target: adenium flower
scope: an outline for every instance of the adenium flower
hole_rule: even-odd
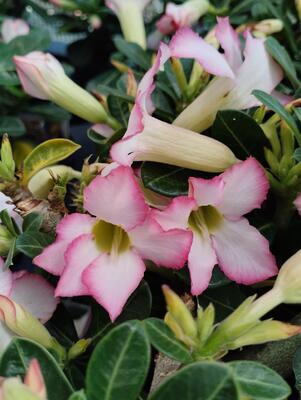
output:
[[[47,393],[43,375],[42,375],[39,363],[36,359],[32,359],[30,363],[26,374],[23,383],[20,378],[3,378],[0,382],[0,400],[18,400],[22,399],[31,400],[47,400]]]
[[[154,111],[151,95],[155,87],[154,80],[156,74],[164,65],[170,57],[187,58],[195,58],[207,72],[226,77],[233,77],[232,71],[225,59],[215,48],[207,43],[189,28],[183,28],[174,36],[169,45],[161,43],[157,57],[153,65],[140,82],[134,106],[130,116],[127,132],[121,140],[112,146],[111,153],[112,159],[122,165],[131,165],[133,161],[151,161],[165,163],[187,168],[212,172],[220,172],[234,164],[237,160],[231,150],[222,143],[206,136],[200,135],[195,132],[163,122],[151,116]]]
[[[106,0],[105,4],[116,14],[119,20],[124,37],[127,41],[137,43],[144,49],[146,48],[146,38],[144,22],[143,15],[143,11],[146,6],[152,0]]]
[[[236,109],[241,110],[250,108],[261,104],[252,94],[253,90],[258,89],[271,94],[275,88],[281,81],[283,77],[283,73],[280,67],[269,54],[265,48],[263,39],[254,39],[248,31],[246,34],[246,45],[243,55],[238,34],[231,26],[228,18],[218,18],[218,22],[216,30],[216,35],[224,51],[227,60],[235,74],[233,78],[223,77],[214,78],[202,92],[174,121],[174,125],[178,126],[198,132],[202,132],[212,125],[216,116],[218,110],[229,109]]]
[[[201,16],[205,14],[208,10],[210,5],[207,0],[187,0],[187,1],[179,5],[171,2],[167,4],[165,13],[159,20],[156,25],[158,29],[163,35],[167,35],[173,33],[178,29],[183,27],[187,27],[191,26],[198,21]]]
[[[51,273],[60,276],[55,295],[65,297],[87,295],[92,295],[108,312],[112,321],[117,318],[131,293],[136,289],[144,275],[145,269],[144,259],[152,260],[155,264],[171,268],[181,268],[185,263],[190,247],[192,238],[190,233],[180,229],[175,229],[165,232],[151,216],[135,177],[131,168],[120,166],[113,170],[106,176],[97,176],[84,191],[84,208],[93,216],[75,213],[64,218],[57,226],[57,240],[34,259],[35,264]]]
[[[265,199],[269,188],[268,182],[263,169],[253,157],[228,169],[222,174],[212,179],[189,178],[189,197],[182,196],[174,199],[166,209],[159,213],[154,209],[153,214],[164,230],[179,228],[188,229],[193,233],[193,242],[188,258],[188,266],[191,278],[191,293],[198,296],[208,287],[214,267],[217,263],[228,278],[238,283],[249,285],[266,279],[277,274],[278,270],[274,258],[270,252],[268,241],[253,227],[249,223],[243,215],[260,206]]]
[[[58,301],[54,296],[54,290],[49,283],[41,277],[37,275],[25,272],[17,272],[13,273],[4,267],[4,262],[0,257],[0,351],[4,350],[15,334],[32,339],[47,347],[51,347],[51,336],[42,324],[46,323],[52,316],[56,308]]]
[[[28,34],[30,30],[29,26],[24,20],[20,19],[5,18],[2,24],[1,31],[1,35],[4,42],[7,43],[19,36],[23,36]]]
[[[61,107],[78,116],[92,123],[105,123],[115,127],[114,120],[112,120],[98,101],[89,93],[83,89],[68,77],[59,61],[51,54],[37,51],[29,53],[25,56],[14,56],[13,59],[21,82],[24,90],[28,94],[36,98],[43,100],[48,100],[52,101]]]

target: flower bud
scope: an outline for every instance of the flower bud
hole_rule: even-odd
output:
[[[215,309],[212,303],[210,303],[206,309],[204,311],[200,308],[198,311],[197,319],[198,329],[198,342],[202,347],[211,334],[213,330],[215,318]]]
[[[261,21],[254,26],[253,31],[254,36],[259,37],[265,37],[272,34],[282,31],[282,30],[284,26],[282,21],[278,19],[267,19]]]
[[[27,386],[42,399],[46,400],[47,396],[46,388],[43,376],[41,372],[40,366],[38,361],[34,358],[30,363],[29,367],[24,380],[24,384]]]
[[[82,339],[78,341],[69,349],[68,354],[68,358],[69,360],[74,359],[78,357],[82,354],[85,353],[86,349],[87,349],[91,342],[91,339]]]
[[[33,52],[23,56],[16,56],[13,58],[16,65],[17,71],[23,87],[24,91],[28,94],[36,98],[43,100],[50,100],[72,113],[92,123],[98,123],[102,122],[112,124],[113,122],[109,117],[102,105],[89,93],[83,89],[74,82],[66,75],[62,66],[57,59],[50,54],[39,52]]]
[[[301,250],[300,250],[286,261],[281,268],[275,282],[273,290],[276,294],[277,293],[283,303],[301,303]]]
[[[292,336],[299,334],[301,331],[301,327],[277,321],[269,320],[265,320],[267,321],[260,322],[254,327],[228,345],[228,348],[232,350],[243,347],[248,345],[252,345],[261,344],[268,342],[286,339]]]
[[[167,317],[167,321],[171,318],[181,329],[185,336],[186,336],[193,340],[197,337],[197,327],[195,322],[190,312],[184,303],[179,296],[168,287],[169,286],[164,285],[162,289],[164,294],[165,300],[166,300],[169,317]]]
[[[135,43],[139,44],[144,50],[146,47],[146,38],[144,22],[143,16],[143,12],[144,8],[151,0],[106,0],[106,6],[110,8],[118,17],[125,40]]]
[[[36,318],[20,305],[11,300],[5,296],[0,296],[0,319],[11,331],[20,336],[28,338],[33,340],[48,348],[52,347],[53,340],[46,328]]]

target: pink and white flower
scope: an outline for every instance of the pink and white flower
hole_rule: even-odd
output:
[[[266,49],[264,44],[264,40],[253,38],[249,32],[246,33],[246,45],[243,53],[238,35],[229,22],[229,18],[218,18],[218,24],[216,30],[216,35],[225,53],[225,56],[235,74],[235,77],[221,77],[215,78],[209,83],[207,87],[174,121],[174,125],[178,126],[198,132],[202,132],[212,125],[217,114],[218,110],[229,109],[235,109],[242,110],[259,105],[260,103],[252,94],[253,90],[258,89],[271,94],[283,78],[283,73],[280,67],[269,54]]]
[[[270,252],[268,242],[243,216],[255,208],[259,208],[266,197],[269,185],[263,169],[254,158],[250,158],[237,164],[227,170],[221,175],[209,180],[198,178],[189,178],[189,196],[175,198],[169,206],[162,212],[152,211],[155,218],[165,230],[178,228],[189,229],[193,234],[193,241],[188,260],[188,265],[192,283],[191,291],[193,295],[199,295],[208,287],[214,267],[217,263],[227,277],[238,283],[245,284],[252,284],[266,279],[277,274],[278,270],[274,258]]]
[[[127,131],[122,139],[112,146],[111,153],[112,159],[122,165],[131,165],[133,161],[151,161],[165,163],[187,168],[212,172],[220,172],[234,164],[237,160],[231,150],[222,143],[203,135],[160,121],[150,115],[155,111],[151,96],[155,88],[154,78],[156,74],[164,65],[170,57],[185,58],[195,58],[203,67],[206,71],[224,77],[233,78],[233,73],[223,55],[188,28],[183,28],[173,37],[169,45],[161,44],[157,57],[152,67],[145,75],[139,84],[135,104],[131,113]]]
[[[7,43],[19,36],[23,36],[28,34],[30,31],[29,25],[23,20],[21,19],[17,19],[7,18],[3,21],[1,29],[1,35],[4,42]]]
[[[42,324],[46,323],[52,316],[58,304],[58,300],[54,296],[54,290],[51,285],[40,276],[22,271],[13,273],[4,267],[4,262],[0,257],[0,344],[0,351],[3,351],[15,334],[21,335],[35,340],[44,345],[50,347],[51,343],[51,337]]]
[[[183,27],[189,27],[196,23],[202,15],[206,14],[210,6],[208,0],[189,0],[179,5],[174,3],[168,3],[166,7],[165,13],[159,20],[156,25],[160,32],[164,35],[170,34]]]
[[[112,321],[117,318],[131,293],[136,289],[144,275],[145,269],[144,259],[152,260],[155,264],[171,268],[181,268],[187,259],[192,239],[191,233],[180,229],[173,229],[165,232],[157,222],[151,216],[133,172],[129,167],[119,166],[106,176],[97,176],[84,191],[84,208],[93,216],[75,213],[64,218],[57,227],[57,238],[55,242],[44,250],[34,261],[37,265],[51,273],[60,276],[55,295],[67,297],[71,296],[92,295],[108,312]]]

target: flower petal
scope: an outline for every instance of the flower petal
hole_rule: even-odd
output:
[[[205,206],[210,205],[215,206],[219,204],[222,198],[224,190],[224,182],[221,176],[217,176],[212,179],[194,178],[193,177],[189,178],[189,195],[194,198],[198,206]]]
[[[236,282],[248,285],[265,280],[277,274],[278,270],[274,258],[269,249],[269,241],[259,233],[256,228],[252,227],[245,218],[235,221],[229,221],[225,219],[223,223],[213,235],[213,243],[217,255],[219,266],[228,278]]]
[[[150,260],[158,265],[177,269],[182,268],[187,259],[192,240],[192,236],[191,232],[180,229],[175,229],[164,231],[158,223],[150,216],[145,222],[132,230],[128,233],[132,244],[142,258]]]
[[[205,290],[206,290],[210,282],[214,266],[217,264],[217,260],[215,252],[213,248],[209,234],[207,231],[203,230],[202,233],[198,232],[193,232],[193,240],[191,249],[189,254],[188,261],[188,266],[190,274],[191,282],[191,293],[194,295],[199,295]]]
[[[96,259],[83,273],[83,282],[89,289],[90,293],[108,312],[113,322],[120,314],[125,304],[129,297],[138,286],[144,275],[145,266],[141,258],[134,251],[130,250],[119,255],[113,255],[103,254]]]
[[[14,280],[13,287],[10,297],[11,299],[26,309],[43,323],[47,322],[52,316],[58,304],[58,299],[55,299],[53,287],[43,278],[35,274],[25,273],[21,277]]]
[[[152,214],[156,220],[161,226],[164,230],[175,229],[175,228],[186,229],[188,225],[188,221],[191,211],[198,206],[197,205],[194,199],[189,197],[184,196],[180,196],[173,199],[169,206],[167,206],[163,211],[156,210],[152,210]]]
[[[235,87],[225,98],[223,104],[223,109],[247,109],[259,105],[260,103],[252,94],[253,90],[261,90],[271,94],[276,86],[280,83],[283,78],[283,73],[281,68],[273,59],[266,50],[264,42],[262,39],[254,39],[249,32],[247,34],[246,46],[244,54],[245,56],[245,60],[237,72],[236,83]]]
[[[169,45],[171,56],[179,58],[189,58],[196,59],[206,71],[214,75],[223,77],[234,78],[233,72],[223,55],[216,50],[213,46],[209,44],[196,33],[189,28],[180,28],[173,37]]]
[[[225,56],[231,68],[235,71],[240,67],[243,61],[242,59],[242,55],[240,43],[238,35],[229,22],[229,17],[222,18],[218,16],[217,21],[218,21],[215,33],[217,38],[221,45],[225,53]]]
[[[260,208],[261,204],[266,198],[269,188],[269,184],[265,174],[264,170],[256,159],[250,156],[246,161],[238,163],[224,172],[221,176],[225,183],[222,201],[217,208],[226,216],[232,219],[234,218],[238,218],[256,208]]]
[[[82,272],[100,255],[100,251],[97,248],[93,240],[92,235],[86,234],[78,237],[69,245],[65,253],[65,267],[57,286],[55,293],[55,296],[66,297],[89,295],[89,291],[82,281]]]
[[[81,235],[90,233],[95,223],[95,218],[91,217],[92,216],[77,213],[73,213],[63,218],[57,226],[57,238],[55,242],[44,249],[42,253],[33,259],[34,264],[54,275],[61,275],[65,265],[65,261],[64,254],[69,244],[77,237]]]
[[[131,168],[120,166],[112,171],[108,176],[97,176],[84,191],[84,208],[92,214],[97,216],[100,219],[113,224],[122,226],[126,231],[143,222],[147,215],[148,209],[141,191]]]

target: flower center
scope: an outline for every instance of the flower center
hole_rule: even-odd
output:
[[[92,230],[97,247],[103,252],[108,253],[112,253],[119,254],[124,252],[129,249],[131,245],[129,237],[127,233],[119,226],[111,224],[102,220],[97,221]]]
[[[219,211],[214,207],[210,205],[199,207],[196,211],[192,211],[189,217],[188,223],[192,230],[201,231],[206,227],[212,235],[220,226],[223,220],[223,217]]]

